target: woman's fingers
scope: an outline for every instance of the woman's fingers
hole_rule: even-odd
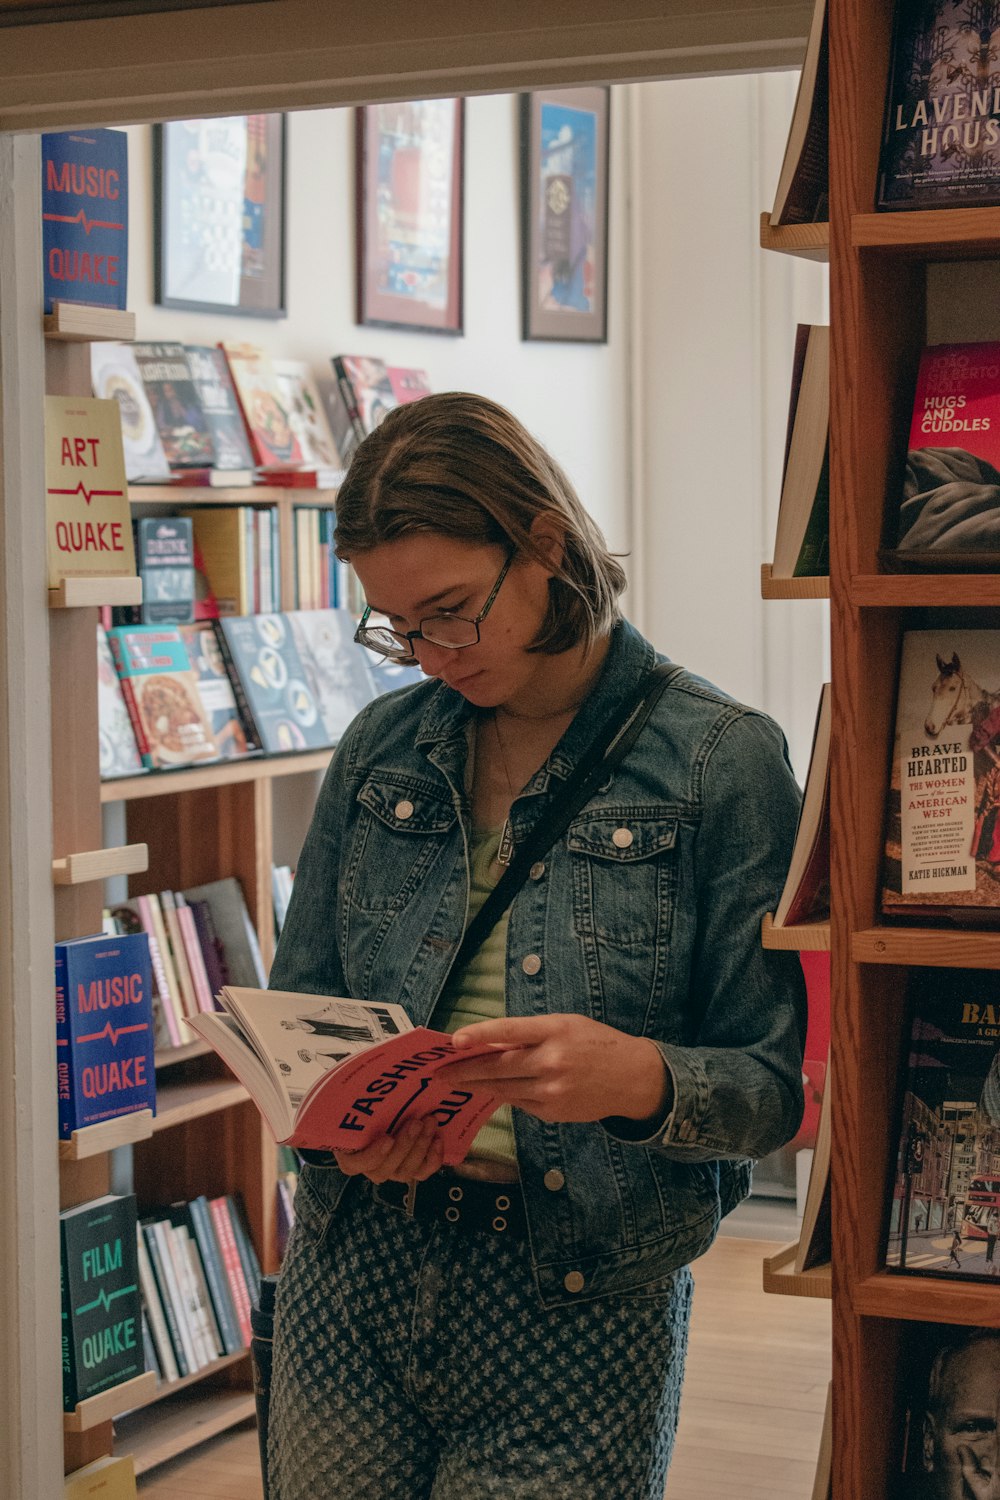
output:
[[[355,1152],[334,1152],[338,1164],[347,1176],[364,1175],[374,1182],[422,1180],[439,1169],[443,1152],[437,1137],[437,1130],[432,1118],[421,1122],[409,1122],[393,1135],[385,1135],[371,1145]]]

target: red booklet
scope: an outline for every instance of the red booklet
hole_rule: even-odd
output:
[[[278,1141],[302,1149],[358,1150],[410,1121],[434,1117],[440,1133],[446,1166],[462,1162],[478,1129],[498,1106],[493,1094],[450,1084],[447,1064],[495,1050],[491,1045],[457,1052],[449,1035],[423,1027],[414,1028],[402,1007],[341,998],[225,986],[218,996],[222,1011],[192,1017],[187,1024],[219,1053],[250,1093]]]

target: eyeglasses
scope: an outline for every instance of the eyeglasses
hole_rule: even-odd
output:
[[[432,644],[449,649],[462,649],[477,644],[480,639],[480,626],[490,612],[515,555],[514,549],[509,554],[481,611],[474,619],[444,612],[421,619],[418,629],[408,632],[397,632],[385,626],[368,624],[372,611],[371,606],[366,606],[354,637],[355,642],[386,658],[409,664],[416,660],[412,642],[423,639]]]

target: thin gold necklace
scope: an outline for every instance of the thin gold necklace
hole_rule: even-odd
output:
[[[514,851],[514,840],[509,810],[502,826],[496,858],[498,863],[509,867]],[[511,805],[516,798],[498,726],[495,712],[491,720],[504,774],[507,784]]]

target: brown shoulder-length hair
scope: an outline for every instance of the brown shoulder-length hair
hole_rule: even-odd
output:
[[[549,520],[564,538],[563,553],[549,581],[549,606],[531,650],[555,655],[577,644],[589,645],[610,630],[619,617],[618,598],[626,583],[624,571],[609,551],[600,530],[586,512],[564,471],[510,412],[480,395],[455,392],[428,396],[392,410],[358,448],[337,497],[336,554],[345,560],[412,532],[431,532],[474,543],[487,543],[515,549],[552,568],[552,560],[531,530],[537,518]]]

